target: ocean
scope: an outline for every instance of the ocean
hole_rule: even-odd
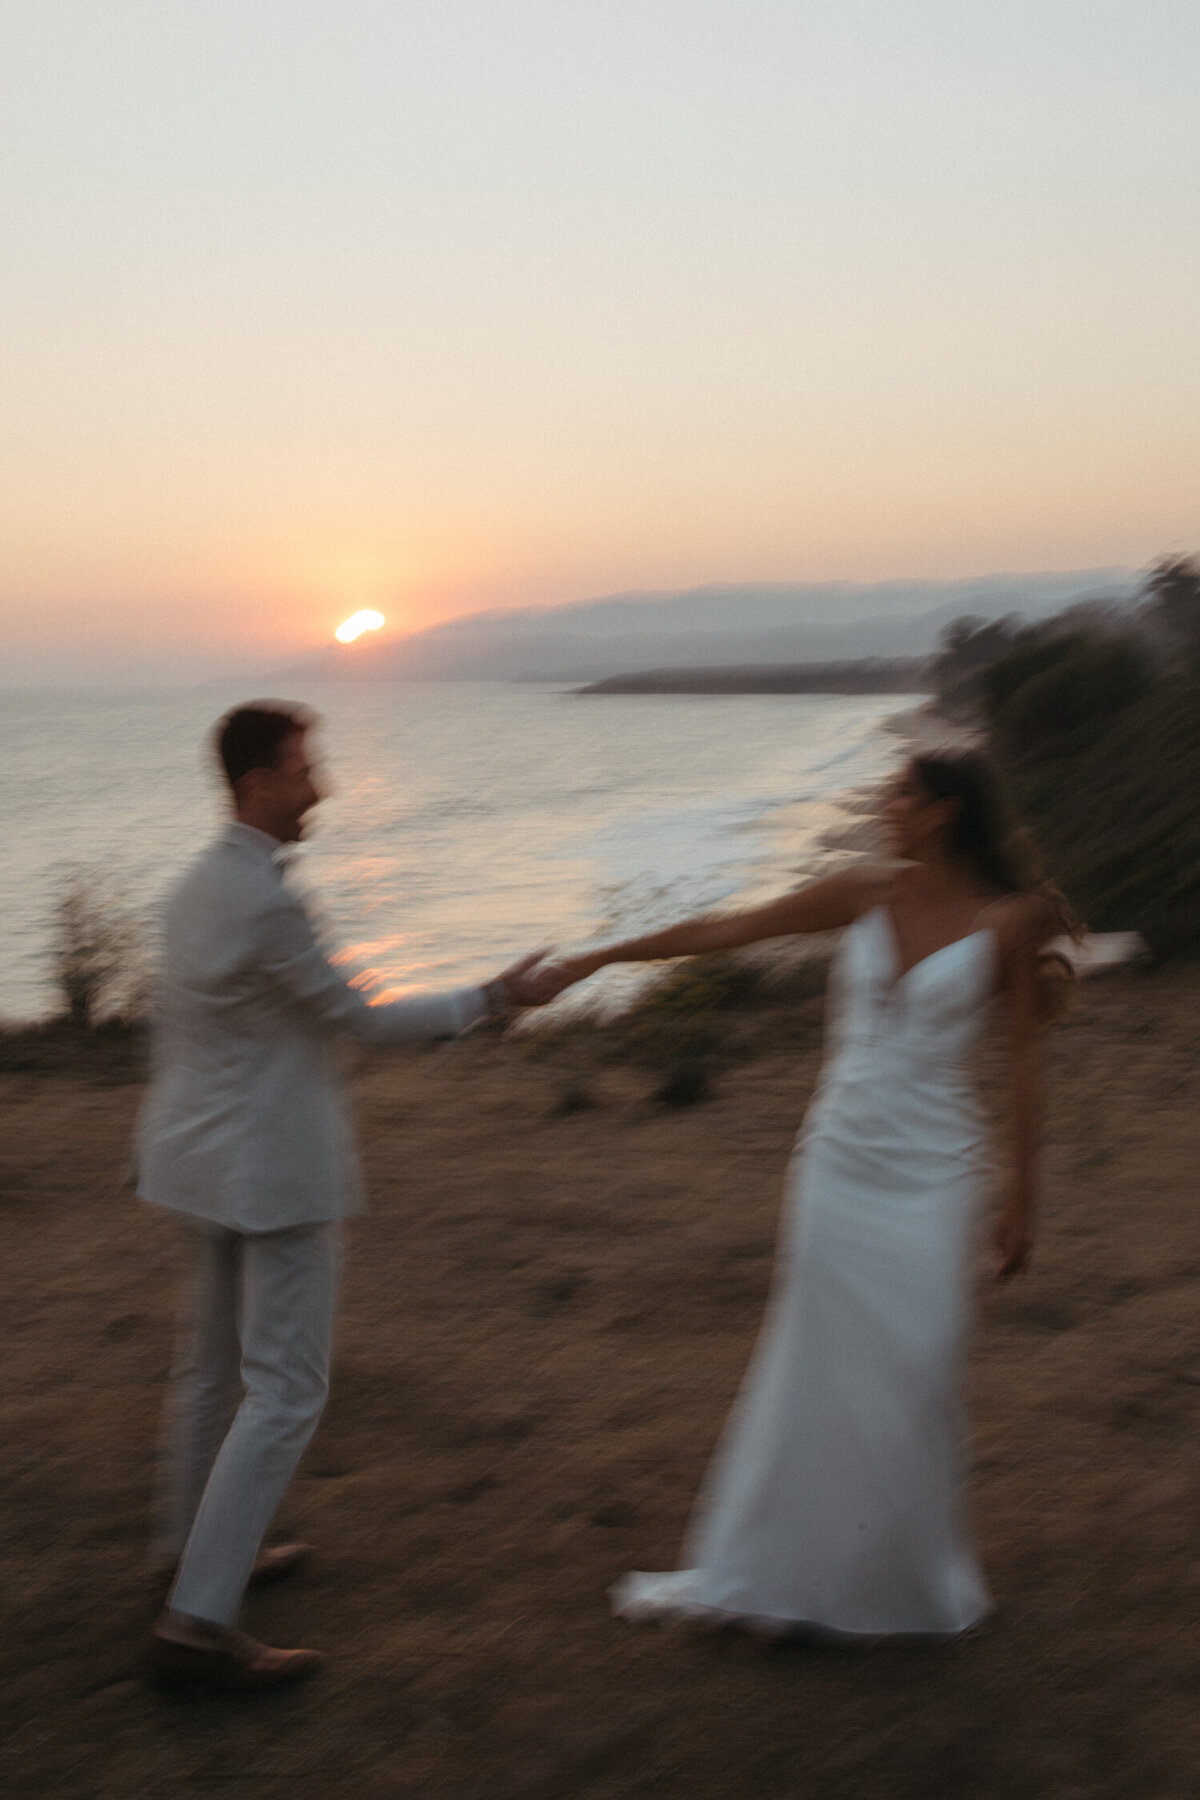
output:
[[[320,740],[331,785],[294,867],[334,945],[380,994],[458,984],[489,976],[524,950],[649,928],[691,911],[763,898],[821,865],[845,796],[879,780],[901,752],[882,722],[917,702],[901,696],[578,696],[557,686],[357,683],[305,689],[324,721]],[[222,821],[224,806],[207,742],[215,718],[246,694],[213,687],[179,692],[63,693],[9,691],[0,698],[0,746],[7,778],[0,796],[0,1016],[12,1021],[45,1017],[57,1007],[49,955],[55,898],[75,875],[121,893],[152,935],[155,910],[168,886]]]

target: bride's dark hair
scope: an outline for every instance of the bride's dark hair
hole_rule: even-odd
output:
[[[1059,934],[1078,939],[1082,930],[1062,892],[1044,880],[1036,852],[1027,833],[1013,826],[995,771],[986,756],[976,750],[923,752],[913,756],[910,765],[923,790],[934,800],[954,800],[957,804],[948,834],[948,849],[974,872],[984,886],[1002,894],[1033,893],[1045,900],[1051,925],[1046,937]],[[1039,955],[1039,983],[1042,1014],[1048,1019],[1062,1015],[1067,985],[1075,976],[1066,955],[1043,948]]]
[[[1008,815],[996,775],[988,759],[978,751],[968,750],[914,754],[910,765],[925,792],[934,800],[952,800],[958,804],[948,834],[948,848],[957,859],[968,865],[984,885],[1001,893],[1035,892],[1041,885],[1030,848],[1017,834]]]

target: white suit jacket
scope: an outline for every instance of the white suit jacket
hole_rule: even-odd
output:
[[[274,859],[275,841],[263,833],[235,822],[193,865],[170,896],[165,917],[165,955],[155,1029],[154,1072],[139,1127],[137,1157],[138,1191],[145,1200],[244,1232],[263,1232],[336,1219],[360,1205],[360,1181],[334,1063],[334,1041],[340,1032],[377,1045],[453,1037],[483,1016],[487,1006],[479,988],[373,1006],[326,960],[302,903],[285,885]]]

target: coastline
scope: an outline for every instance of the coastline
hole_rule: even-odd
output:
[[[880,729],[897,739],[906,752],[972,748],[979,743],[979,732],[947,720],[937,713],[933,702],[926,702],[888,716],[880,722]],[[880,791],[879,783],[847,791],[837,802],[846,814],[844,821],[831,825],[819,840],[819,849],[824,856],[835,856],[848,860],[862,860],[875,852],[876,840],[873,819]]]
[[[627,913],[633,922],[661,896],[661,909],[702,910],[764,883],[778,890],[836,812],[836,794],[875,775],[889,757],[876,725],[905,701],[897,696],[618,698],[592,709],[561,693],[469,686],[405,692],[401,707],[390,689],[318,694],[338,781],[296,872],[313,889],[337,948],[384,986],[406,989],[468,984],[488,977],[528,946],[579,941]],[[21,814],[8,841],[0,891],[8,927],[0,963],[0,1013],[15,1023],[49,1016],[56,1002],[49,974],[52,911],[67,870],[62,846],[82,871],[108,870],[147,914],[223,817],[221,800],[194,752],[208,727],[211,697],[192,698],[181,714],[171,696],[150,695],[132,710],[98,702],[79,713],[77,752],[91,771],[123,767],[121,787],[95,795],[74,764],[49,768],[45,815]],[[784,836],[773,828],[772,809],[807,795]],[[12,743],[16,790],[26,776],[27,744]],[[155,796],[139,813],[137,794]]]
[[[914,750],[963,749],[978,747],[981,741],[981,733],[976,729],[947,719],[937,711],[935,702],[929,701],[890,716],[881,722],[881,728],[897,737]]]

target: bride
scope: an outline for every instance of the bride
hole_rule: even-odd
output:
[[[656,960],[724,950],[786,935],[845,929],[831,979],[832,1021],[830,1051],[788,1175],[785,1218],[767,1317],[749,1371],[696,1506],[681,1570],[628,1576],[612,1592],[616,1611],[627,1618],[695,1617],[777,1634],[808,1626],[845,1634],[955,1634],[975,1625],[991,1607],[965,1519],[961,1370],[968,1315],[968,1264],[973,1228],[988,1168],[968,1064],[994,1000],[1005,1006],[1014,1165],[994,1231],[997,1279],[1006,1280],[1028,1266],[1033,1239],[1038,1100],[1037,1041],[1052,978],[1043,947],[1063,923],[1054,899],[1023,876],[1009,844],[993,779],[983,757],[972,754],[917,755],[889,786],[881,817],[894,865],[848,868],[753,910],[688,922],[547,966],[547,979],[566,986],[613,962]]]

